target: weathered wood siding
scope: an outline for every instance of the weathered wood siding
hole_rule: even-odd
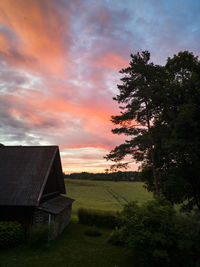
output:
[[[49,238],[50,240],[54,239],[63,232],[63,231],[68,224],[69,224],[71,216],[72,205],[71,203],[68,207],[58,214],[53,214],[43,211],[36,209],[34,213],[33,220],[33,227],[39,224],[49,225],[50,232],[49,234]],[[50,226],[49,224],[50,222]]]
[[[53,228],[53,232],[52,235],[53,239],[57,237],[58,235],[62,233],[65,228],[69,223],[71,218],[71,215],[72,205],[70,205],[60,213],[56,215],[52,215]]]

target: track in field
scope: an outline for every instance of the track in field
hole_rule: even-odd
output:
[[[120,206],[124,206],[125,203],[128,203],[128,200],[123,196],[118,193],[112,189],[108,188],[106,188],[106,191],[118,202]]]

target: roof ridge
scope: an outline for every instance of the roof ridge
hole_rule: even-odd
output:
[[[58,149],[58,145],[57,148],[54,152],[50,163],[49,166],[49,167],[46,173],[45,177],[43,181],[43,183],[41,187],[39,195],[37,201],[37,206],[39,205],[40,201],[41,198],[46,184],[51,170],[51,168],[55,159],[56,155],[57,152],[59,148]]]

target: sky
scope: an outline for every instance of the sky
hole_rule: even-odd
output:
[[[7,145],[59,145],[63,169],[66,173],[87,171],[92,172],[102,172],[112,164],[103,158],[113,148],[123,142],[124,137],[113,135],[110,130],[114,127],[110,121],[111,115],[119,115],[119,109],[117,104],[112,98],[118,93],[117,86],[120,82],[119,70],[128,66],[130,59],[130,54],[147,50],[151,52],[151,60],[157,64],[165,64],[167,58],[172,56],[180,51],[188,50],[200,56],[200,0],[194,0],[35,0],[0,0],[0,143]],[[137,164],[132,163],[131,170],[137,170]]]

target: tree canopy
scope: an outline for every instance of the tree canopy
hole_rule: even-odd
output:
[[[131,60],[128,67],[119,71],[123,75],[120,86],[118,84],[119,94],[113,99],[120,104],[121,111],[119,115],[112,116],[112,122],[117,126],[111,131],[115,134],[123,134],[127,137],[124,143],[114,148],[105,158],[113,161],[120,166],[125,166],[119,162],[129,155],[135,160],[142,162],[141,170],[148,189],[155,192],[156,195],[163,194],[173,203],[185,203],[190,208],[196,204],[200,209],[200,123],[199,115],[200,109],[200,60],[191,53],[187,51],[181,52],[171,58],[168,58],[165,66],[156,65],[150,62],[150,53],[147,51],[131,55]]]

